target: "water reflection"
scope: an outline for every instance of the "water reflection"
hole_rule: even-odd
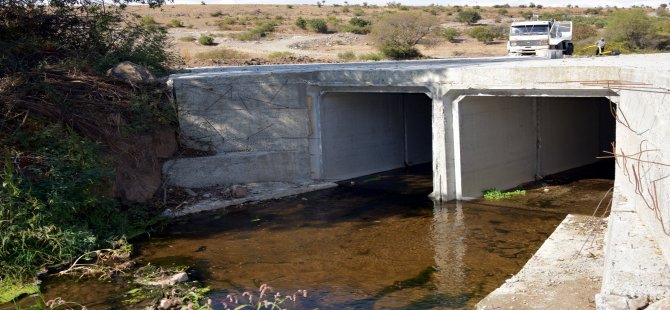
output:
[[[455,203],[435,203],[433,211],[433,216],[431,226],[431,238],[435,253],[434,255],[436,268],[435,277],[436,286],[440,292],[460,292],[464,291],[466,278],[464,257],[467,249],[466,239],[468,234],[465,222],[465,215],[463,211],[463,205],[460,201]]]

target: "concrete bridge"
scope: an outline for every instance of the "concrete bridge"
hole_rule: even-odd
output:
[[[600,308],[633,308],[637,299],[653,301],[664,298],[670,289],[668,261],[670,257],[670,68],[670,54],[546,60],[530,58],[498,58],[366,63],[297,65],[192,69],[190,73],[172,76],[171,81],[179,111],[181,142],[187,147],[210,152],[212,156],[179,159],[166,163],[165,172],[171,185],[187,187],[205,187],[213,185],[279,181],[306,184],[341,180],[419,163],[431,162],[433,169],[433,199],[437,201],[478,197],[483,189],[494,187],[504,189],[553,173],[595,162],[601,156],[616,156],[614,199],[607,235],[605,275],[597,303]]]

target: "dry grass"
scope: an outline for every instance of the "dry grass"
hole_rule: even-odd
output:
[[[223,60],[240,59],[245,59],[249,57],[248,54],[234,50],[226,48],[219,48],[219,49],[203,52],[197,53],[194,58],[201,59]]]
[[[164,25],[177,18],[187,27],[170,28],[169,32],[175,39],[172,48],[183,55],[187,66],[221,65],[221,62],[209,62],[210,59],[246,59],[258,58],[269,59],[270,54],[276,59],[282,59],[276,55],[290,49],[295,57],[307,57],[327,61],[338,60],[338,55],[354,51],[363,54],[378,52],[368,40],[343,45],[333,44],[323,44],[305,49],[292,49],[288,46],[298,40],[304,41],[323,37],[295,26],[295,21],[299,16],[306,19],[325,18],[337,19],[341,24],[346,24],[349,19],[356,16],[374,21],[386,13],[399,10],[381,6],[364,8],[360,6],[335,6],[328,4],[320,8],[315,5],[208,5],[167,5],[159,9],[151,9],[145,6],[132,6],[127,9],[128,13],[137,16],[152,16],[156,22]],[[583,8],[505,8],[481,7],[482,20],[476,25],[468,26],[456,21],[458,13],[455,7],[409,7],[410,10],[424,11],[434,16],[442,28],[453,28],[463,33],[472,26],[483,25],[494,25],[506,28],[513,20],[520,20],[523,13],[531,12],[538,14],[561,12],[579,16],[585,12]],[[421,53],[431,58],[501,56],[506,54],[505,40],[497,40],[490,44],[483,44],[465,35],[459,36],[454,44],[437,35],[428,38],[425,43],[418,46]],[[276,27],[272,35],[258,41],[242,42],[234,38],[243,32],[251,30],[259,24],[268,21],[275,23]],[[217,38],[215,42],[227,48],[212,51],[212,47],[202,46],[190,41],[190,37],[197,38],[202,34],[210,34]]]

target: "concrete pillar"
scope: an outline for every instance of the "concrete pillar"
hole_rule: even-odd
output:
[[[459,91],[447,91],[446,93],[438,95],[433,95],[433,110],[432,114],[433,140],[433,186],[434,190],[430,197],[436,201],[446,201],[454,199],[459,199],[460,190],[457,178],[460,180],[460,173],[455,164],[457,161],[457,153],[459,140],[458,119],[458,102],[461,100]]]

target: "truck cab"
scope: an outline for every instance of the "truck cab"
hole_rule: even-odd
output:
[[[564,55],[571,55],[574,49],[572,41],[572,21],[551,21],[533,21],[515,22],[511,25],[507,47],[508,54],[513,56],[524,55],[536,55],[545,53],[549,50],[561,50]]]

